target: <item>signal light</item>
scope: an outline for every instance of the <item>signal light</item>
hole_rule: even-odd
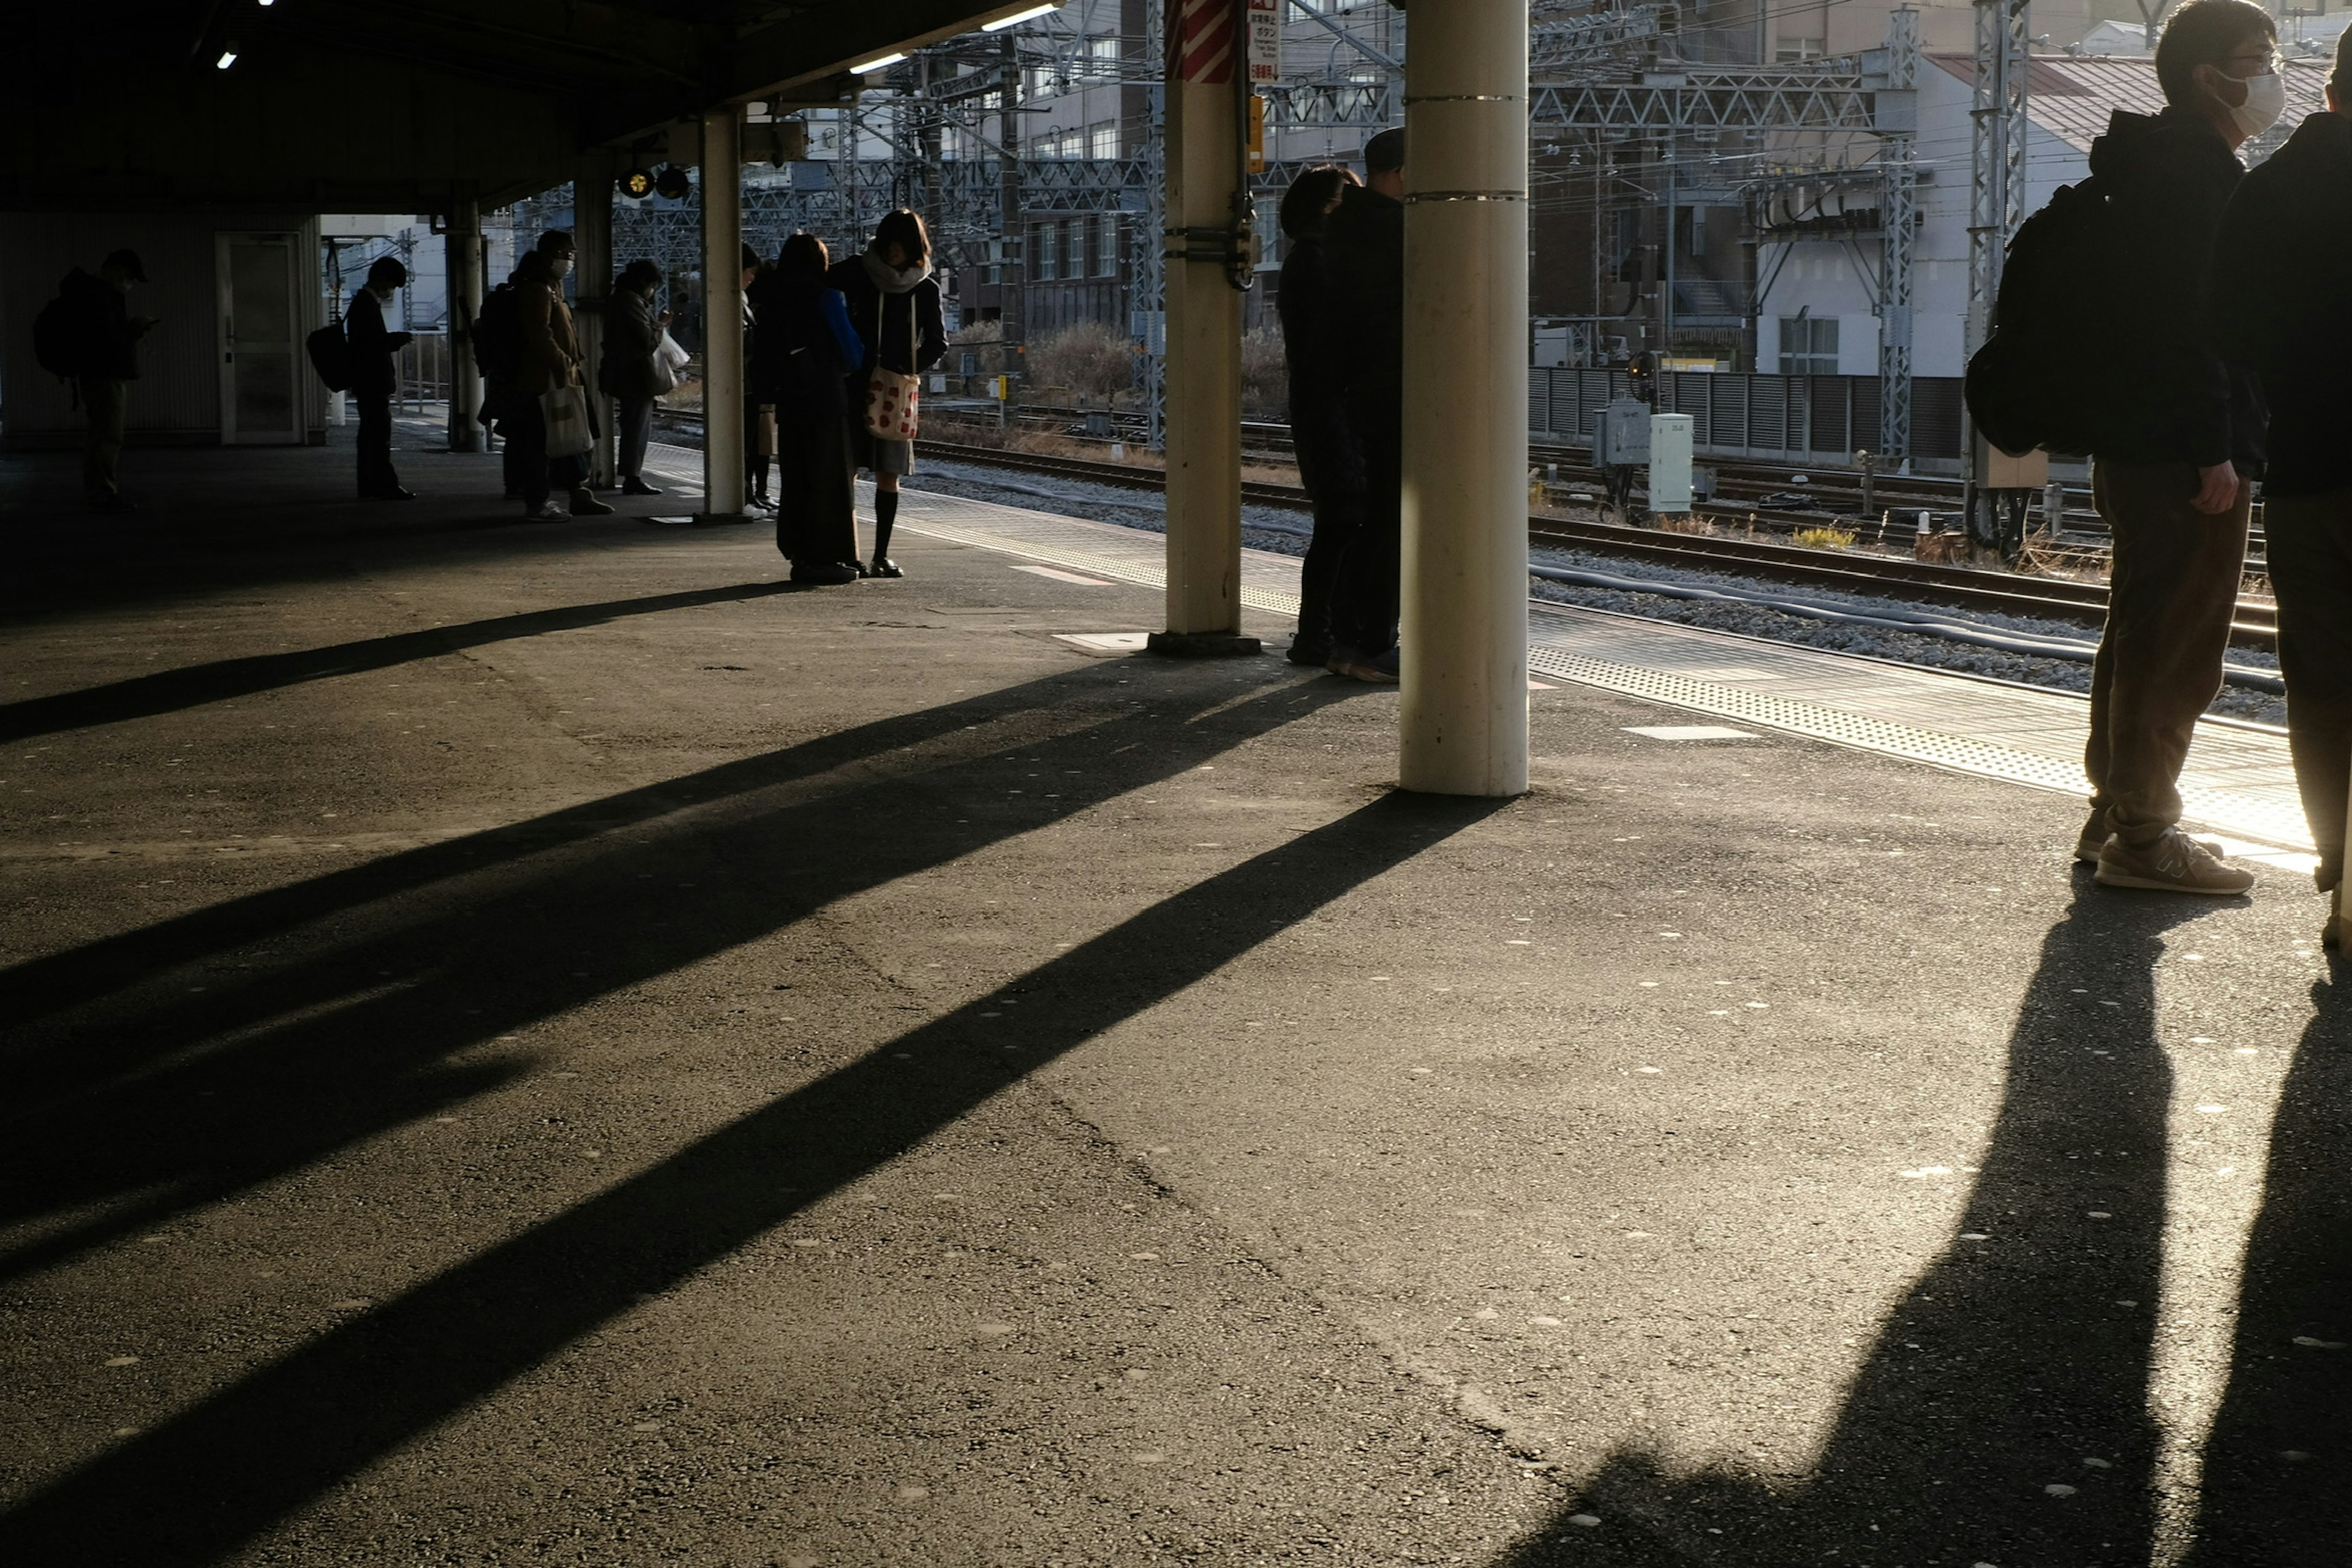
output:
[[[642,168],[631,168],[620,175],[617,184],[622,195],[632,199],[642,199],[653,194],[656,188],[656,179],[651,172]]]
[[[693,184],[688,171],[675,164],[666,166],[655,179],[653,187],[656,194],[667,199],[683,201],[692,193]]]

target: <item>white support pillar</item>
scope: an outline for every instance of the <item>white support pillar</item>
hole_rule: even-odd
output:
[[[1406,124],[1401,784],[1412,791],[1507,797],[1528,789],[1527,610],[1528,27],[1528,0],[1418,0],[1406,76]]]
[[[695,515],[696,522],[747,522],[743,416],[745,374],[743,335],[741,331],[740,109],[732,105],[704,113],[701,123],[700,198],[702,215],[705,497],[704,510]]]
[[[482,302],[483,261],[478,204],[472,197],[453,203],[446,218],[445,249],[450,321],[450,398],[448,405],[448,450],[471,454],[485,449],[485,432],[478,418],[482,405],[482,386],[470,333]]]
[[[589,482],[593,488],[611,488],[618,482],[614,477],[616,451],[614,404],[595,387],[596,371],[602,363],[610,289],[614,269],[612,247],[613,159],[609,153],[593,152],[580,158],[574,175],[573,231],[575,248],[575,317],[588,397],[596,413],[598,441],[588,455]]]
[[[1150,639],[1154,651],[1186,656],[1256,653],[1258,641],[1240,635],[1240,442],[1243,293],[1234,286],[1233,248],[1241,193],[1240,95],[1248,89],[1234,0],[1170,0],[1181,7],[1167,59],[1164,263],[1166,322],[1166,630]]]

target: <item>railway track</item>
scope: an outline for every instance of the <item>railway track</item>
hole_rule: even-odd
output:
[[[1821,549],[1772,540],[1680,533],[1552,516],[1529,516],[1530,542],[1697,570],[1724,572],[1850,593],[1899,597],[1995,614],[2057,620],[2095,628],[2104,621],[2108,595],[2104,584],[1916,561],[1861,551]],[[1158,468],[1093,459],[1025,453],[932,439],[918,440],[917,452],[942,460],[1150,492],[1164,491],[1164,476]],[[2242,598],[2233,620],[2232,643],[2243,648],[2276,649],[2275,607],[2267,601]],[[1254,504],[1305,510],[1310,502],[1299,486],[1245,479],[1242,498]],[[1712,512],[1726,521],[1744,521],[1748,510],[1721,502]],[[1804,514],[1806,526],[1821,526],[1826,519]]]

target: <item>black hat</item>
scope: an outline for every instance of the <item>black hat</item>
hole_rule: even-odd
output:
[[[110,253],[101,264],[101,269],[120,267],[131,281],[145,283],[148,279],[140,258],[135,252],[127,248],[121,248]]]

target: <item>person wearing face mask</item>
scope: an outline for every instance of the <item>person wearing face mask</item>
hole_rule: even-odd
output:
[[[2277,602],[2280,662],[2287,688],[2287,727],[2301,799],[2319,855],[2316,886],[2332,896],[2322,942],[2339,947],[2346,933],[2342,892],[2348,796],[2352,797],[2352,31],[2340,37],[2326,89],[2326,110],[2305,118],[2283,146],[2244,178],[2223,216],[2211,290],[2215,328],[2225,357],[2257,373],[2270,410],[2263,516],[2268,576]]]
[[[848,322],[863,342],[866,356],[848,376],[849,434],[856,466],[875,473],[876,537],[868,576],[897,579],[904,574],[888,554],[902,478],[914,472],[913,442],[877,435],[866,427],[864,414],[875,373],[883,370],[918,375],[942,358],[947,347],[939,280],[933,274],[929,233],[919,214],[899,208],[882,216],[866,250],[833,265],[827,274],[830,285],[844,296]]]
[[[2114,542],[2108,611],[2094,668],[2085,773],[2093,787],[2091,811],[2074,850],[2104,886],[2229,896],[2246,892],[2253,879],[2181,831],[2178,779],[2196,723],[2219,691],[2248,534],[2251,483],[2263,472],[2265,416],[2254,378],[2220,357],[2206,312],[2213,251],[2223,212],[2244,173],[2235,150],[2276,120],[2282,100],[2271,16],[2247,0],[2190,0],[2168,17],[2154,59],[2168,106],[2155,117],[2117,110],[2088,155],[2095,185],[2105,195],[2113,254],[2127,260],[2114,276],[2084,280],[2123,328],[2081,345],[2101,366],[2093,425],[2094,500]]]
[[[608,314],[604,362],[599,376],[601,389],[617,401],[617,467],[624,494],[650,497],[663,493],[642,479],[642,467],[649,442],[656,393],[653,361],[667,313],[657,310],[654,300],[663,279],[659,267],[648,258],[632,261],[614,280]]]
[[[571,235],[551,230],[519,265],[514,277],[514,309],[520,349],[517,396],[511,400],[510,439],[517,448],[516,475],[522,488],[526,519],[536,521],[563,521],[566,512],[550,498],[558,488],[568,491],[572,516],[611,514],[613,507],[595,500],[587,487],[587,466],[583,455],[548,458],[546,425],[540,398],[557,388],[583,385],[580,348],[570,308],[563,298],[562,282],[573,268],[574,248]]]
[[[399,384],[394,355],[412,340],[412,333],[388,331],[383,313],[408,279],[404,264],[396,258],[386,255],[372,263],[362,288],[355,292],[343,318],[351,375],[350,392],[358,405],[358,494],[362,500],[411,500],[415,493],[402,487],[390,458],[391,405]]]

